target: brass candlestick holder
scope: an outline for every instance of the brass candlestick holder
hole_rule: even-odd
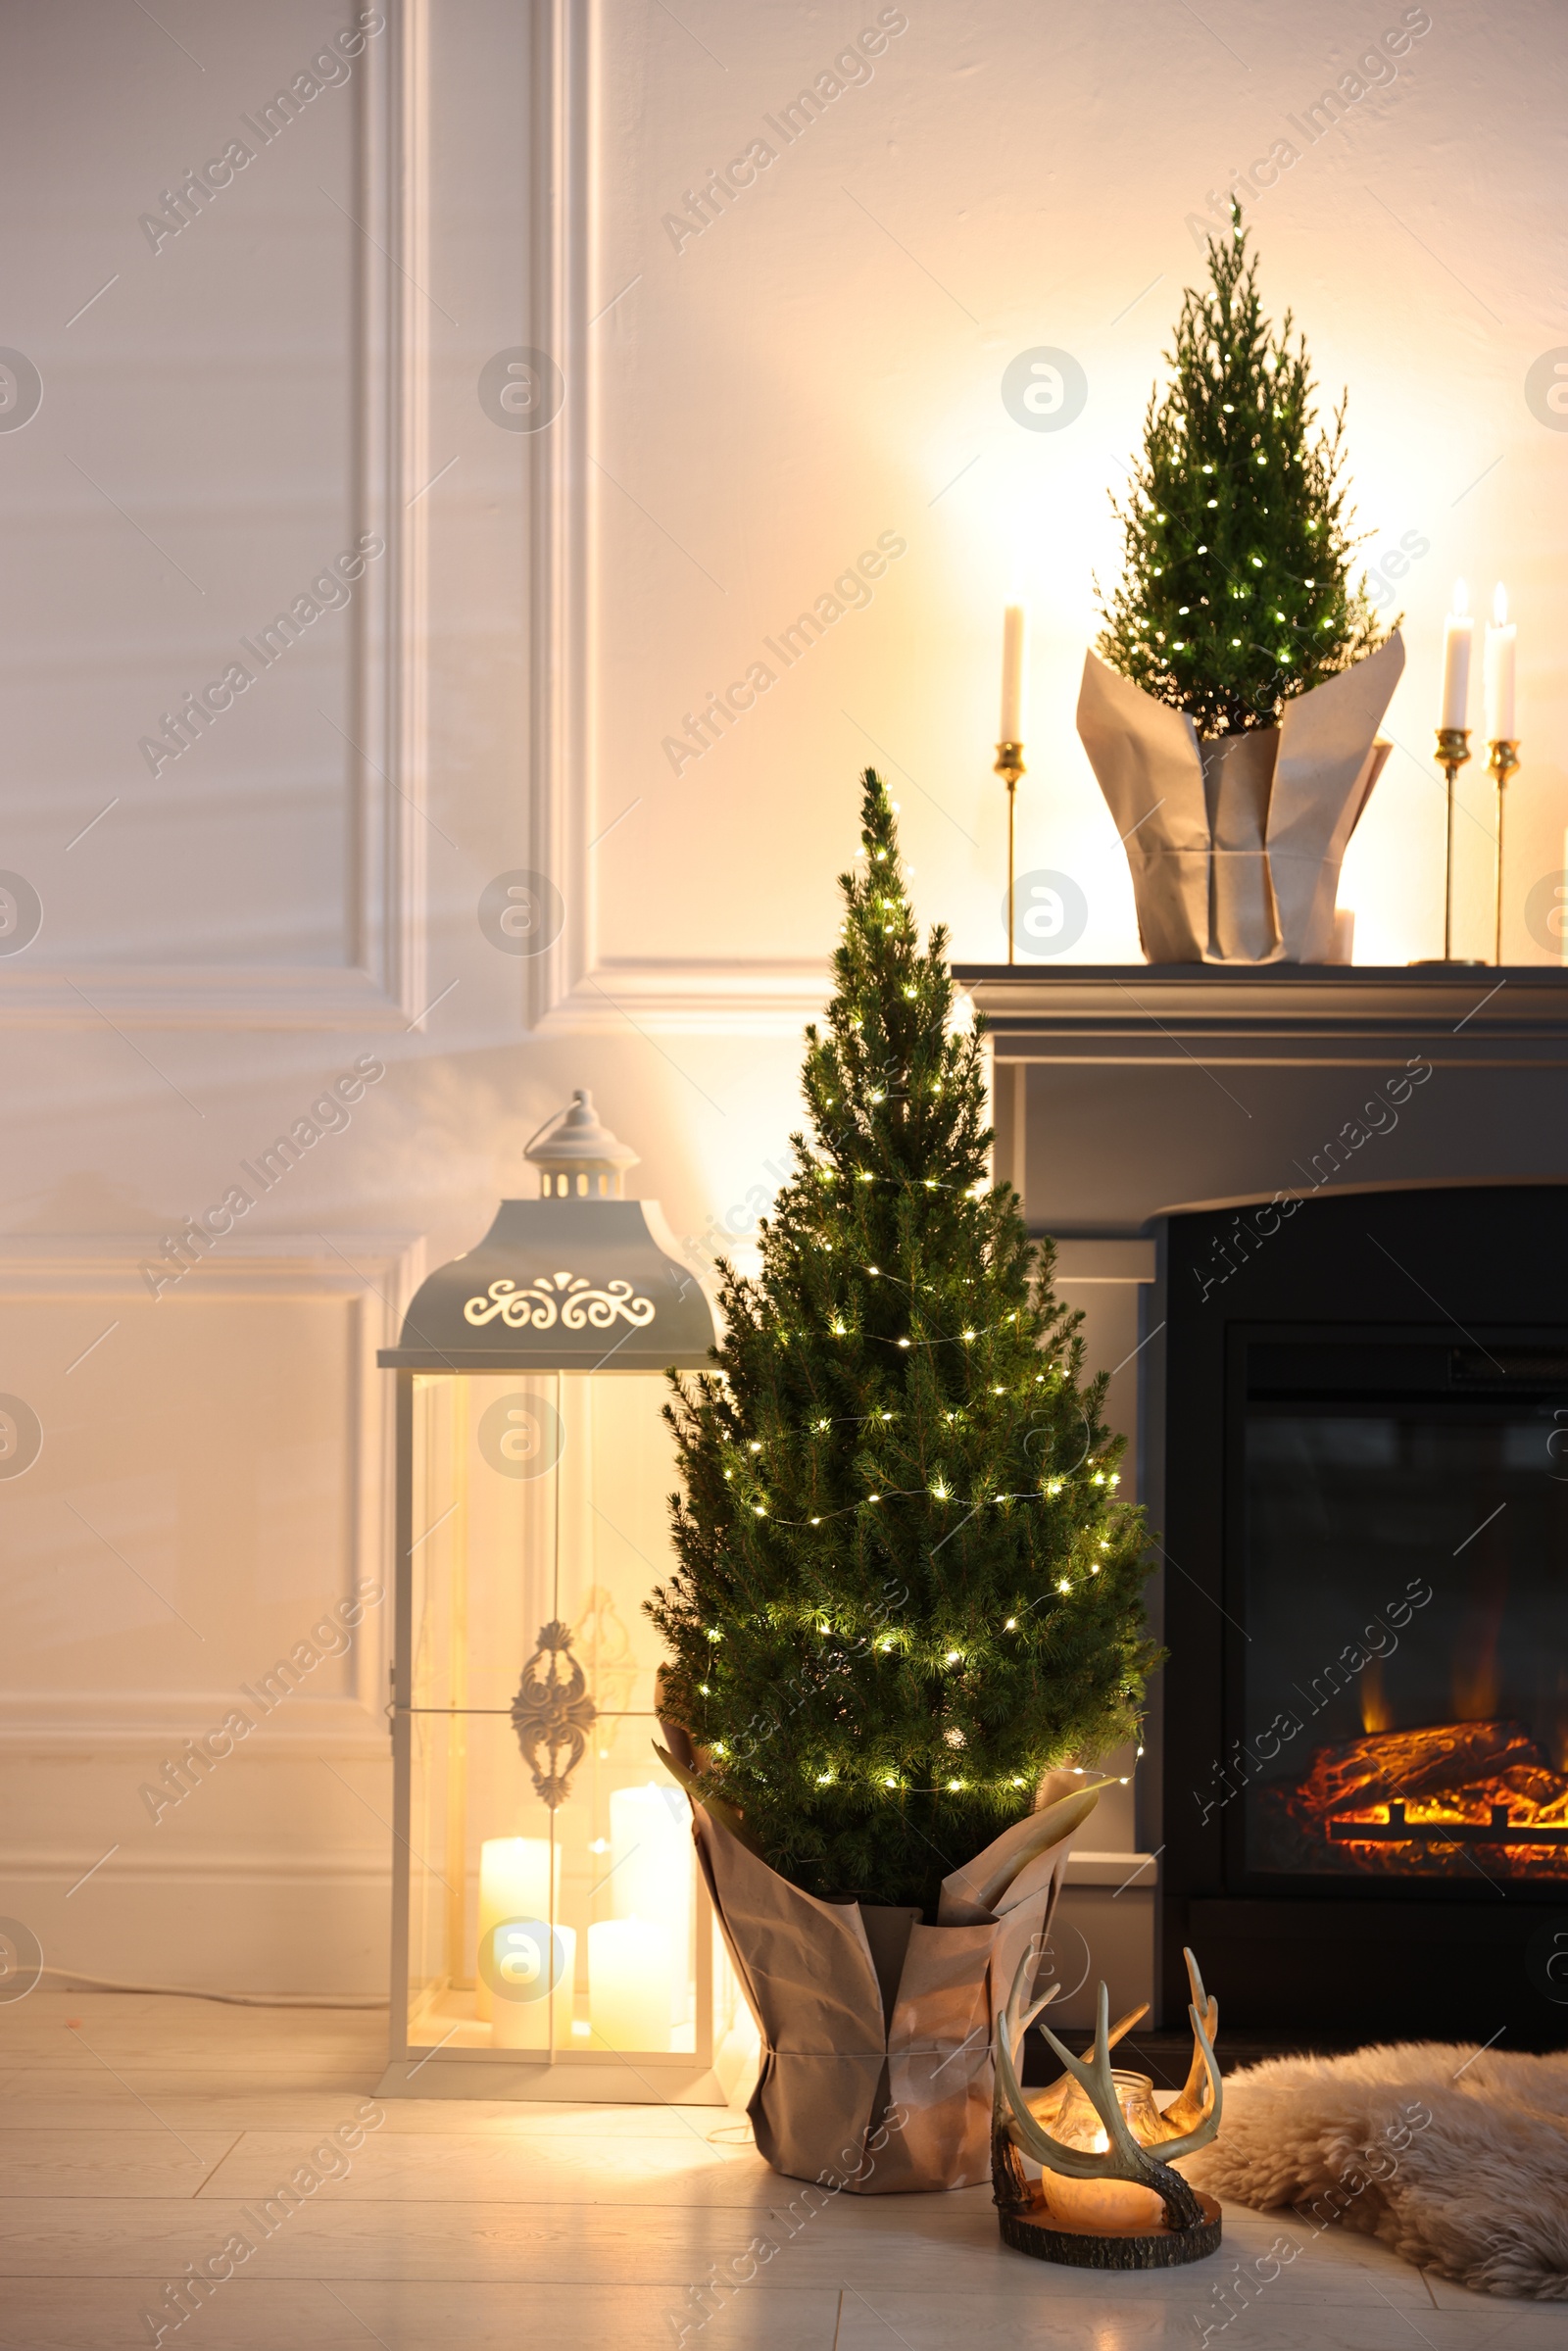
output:
[[[1020,742],[1003,741],[998,744],[994,771],[1004,779],[1007,794],[1007,880],[1006,903],[1007,937],[1007,964],[1014,964],[1014,825],[1016,785],[1026,771],[1022,757],[1023,746]]]
[[[1437,731],[1437,758],[1445,772],[1446,783],[1446,826],[1444,939],[1443,962],[1452,961],[1452,923],[1453,844],[1455,780],[1458,768],[1470,759],[1469,728],[1442,726]]]
[[[1504,824],[1505,791],[1509,779],[1519,766],[1518,739],[1498,738],[1489,744],[1489,767],[1495,780],[1497,799],[1494,961],[1500,968],[1501,960],[1504,886]]]

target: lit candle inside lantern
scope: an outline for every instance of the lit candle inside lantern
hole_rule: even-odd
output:
[[[551,2012],[554,2016],[554,2041],[557,2054],[570,2047],[576,1948],[576,1931],[566,1926],[552,1929],[552,1943],[542,1946],[518,1938],[511,1945],[505,1928],[493,1951],[493,1965],[519,1997],[491,1995],[491,2042],[494,2047],[544,2052],[551,2048]],[[545,1976],[560,1967],[554,1986],[547,1985]]]
[[[1468,691],[1473,633],[1473,619],[1469,612],[1465,582],[1461,579],[1455,582],[1452,609],[1446,620],[1442,715],[1439,723],[1443,729],[1464,729],[1468,723]]]
[[[488,1839],[481,1844],[478,1926],[479,1948],[483,1950],[487,1935],[500,1922],[511,1919],[533,1919],[553,1924],[558,1903],[552,1903],[552,1847],[549,1839],[518,1837]],[[492,1993],[480,1971],[475,1980],[475,2016],[482,2021],[492,2018]],[[559,1893],[560,1864],[558,1852],[553,1885]]]
[[[612,1868],[609,1888],[617,1919],[638,1918],[662,1929],[669,1937],[674,2007],[669,2021],[678,2025],[689,2019],[694,1851],[691,1838],[689,1804],[678,1788],[653,1784],[613,1790],[610,1799]]]
[[[1004,627],[1000,741],[1006,743],[1023,743],[1026,710],[1026,680],[1028,630],[1027,608],[1021,604],[1011,604],[1004,609]]]
[[[635,1917],[597,1922],[588,1929],[590,2017],[593,2047],[617,2052],[666,2052],[670,2049],[673,1960],[668,1931]]]
[[[1494,619],[1487,629],[1485,644],[1485,677],[1486,734],[1489,742],[1516,741],[1515,682],[1516,676],[1516,624],[1509,621],[1506,591],[1499,582],[1494,591]]]

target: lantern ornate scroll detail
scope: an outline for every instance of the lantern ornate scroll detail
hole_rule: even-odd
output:
[[[1173,2161],[1210,2142],[1219,2131],[1224,2093],[1212,2043],[1218,2020],[1217,2003],[1205,1994],[1194,1953],[1184,1951],[1193,1997],[1189,2010],[1195,2051],[1186,2085],[1162,2115],[1152,2109],[1147,2144],[1135,2135],[1122,2105],[1122,2088],[1109,2063],[1112,2044],[1142,2012],[1137,2010],[1110,2030],[1106,1985],[1100,1984],[1094,2046],[1079,2060],[1044,2025],[1041,2032],[1067,2072],[1060,2084],[1027,2099],[1017,2070],[1024,2033],[1060,1986],[1025,2006],[1040,1953],[1027,1951],[995,2025],[994,2195],[1004,2241],[1040,2258],[1101,2268],[1161,2268],[1199,2259],[1218,2249],[1221,2210],[1172,2168]],[[1051,2176],[1074,2182],[1114,2181],[1149,2193],[1150,2215],[1127,2223],[1105,2218],[1076,2222],[1052,2212]],[[1076,2090],[1099,2119],[1098,2145],[1069,2144],[1045,2126],[1062,2127]],[[1042,2165],[1044,2176],[1038,2192],[1023,2173],[1020,2154]]]
[[[500,1278],[490,1283],[486,1294],[468,1298],[463,1307],[466,1323],[483,1327],[499,1318],[506,1329],[550,1329],[559,1321],[566,1330],[609,1329],[618,1317],[636,1329],[646,1328],[657,1315],[656,1301],[644,1296],[634,1296],[631,1282],[613,1278],[596,1290],[584,1276],[564,1271],[538,1276],[522,1290],[510,1279]]]
[[[535,1790],[553,1813],[568,1796],[571,1776],[585,1754],[588,1734],[598,1715],[581,1664],[570,1654],[572,1632],[565,1623],[556,1619],[542,1627],[535,1650],[526,1663],[510,1712],[522,1756],[531,1771]]]

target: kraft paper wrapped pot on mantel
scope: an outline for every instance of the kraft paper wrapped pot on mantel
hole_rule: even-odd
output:
[[[990,2023],[1032,1951],[1037,1974],[1049,1975],[1048,1934],[1073,1837],[1094,1807],[1100,1786],[1065,1770],[1047,1777],[1038,1808],[943,1881],[938,1922],[927,1926],[917,1909],[822,1900],[793,1886],[767,1865],[729,1807],[704,1801],[695,1756],[683,1731],[665,1723],[672,1752],[660,1756],[691,1796],[697,1856],[728,1951],[761,2038],[760,2070],[747,2108],[760,2153],[780,2174],[866,2193],[943,2190],[986,2183],[991,2176],[994,2080]]]
[[[1404,665],[1403,642],[1396,631],[1376,654],[1284,704],[1279,724],[1200,741],[1190,716],[1153,698],[1089,653],[1076,715],[1079,735],[1128,853],[1144,955],[1153,963],[1247,962],[1323,963],[1333,959],[1336,893],[1345,850],[1392,747],[1376,733]]]

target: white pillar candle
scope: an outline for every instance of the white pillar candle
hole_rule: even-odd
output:
[[[1516,678],[1516,625],[1508,620],[1506,590],[1499,582],[1494,593],[1494,619],[1485,632],[1485,716],[1487,741],[1516,741],[1515,682]]]
[[[552,1900],[553,1887],[550,1839],[519,1837],[488,1839],[481,1844],[478,1924],[478,1946],[482,1952],[487,1935],[499,1922],[509,1919],[534,1919],[553,1924],[559,1903]],[[475,2016],[484,2022],[492,2017],[492,1994],[480,1970],[475,1979]],[[558,1851],[554,1874],[554,1890],[559,1895],[560,1864]]]
[[[610,1798],[612,1870],[607,1889],[616,1918],[638,1918],[664,1929],[670,1943],[674,2006],[670,2021],[678,2025],[690,2016],[694,1849],[691,1838],[689,1802],[677,1788],[651,1784],[613,1790]]]
[[[547,2053],[551,2043],[551,2019],[553,2014],[555,2050],[558,2055],[574,2046],[571,2033],[576,1945],[576,1932],[567,1926],[554,1928],[555,1950],[536,1954],[502,1952],[497,1955],[500,1973],[514,1981],[520,1993],[536,1989],[529,1961],[536,1959],[538,1974],[560,1961],[561,1972],[552,1989],[538,1988],[538,1997],[510,1998],[492,1995],[491,2041],[495,2047]]]
[[[1468,723],[1468,691],[1474,621],[1469,612],[1465,583],[1462,579],[1455,582],[1452,608],[1446,621],[1444,657],[1444,676],[1441,726],[1446,729],[1466,727]]]
[[[1012,604],[1004,608],[1004,628],[1000,742],[1024,742],[1028,632],[1027,608],[1020,604]]]
[[[590,2045],[594,2050],[632,2053],[666,2053],[671,2046],[672,1954],[667,1931],[638,1918],[599,1921],[588,1928]]]

